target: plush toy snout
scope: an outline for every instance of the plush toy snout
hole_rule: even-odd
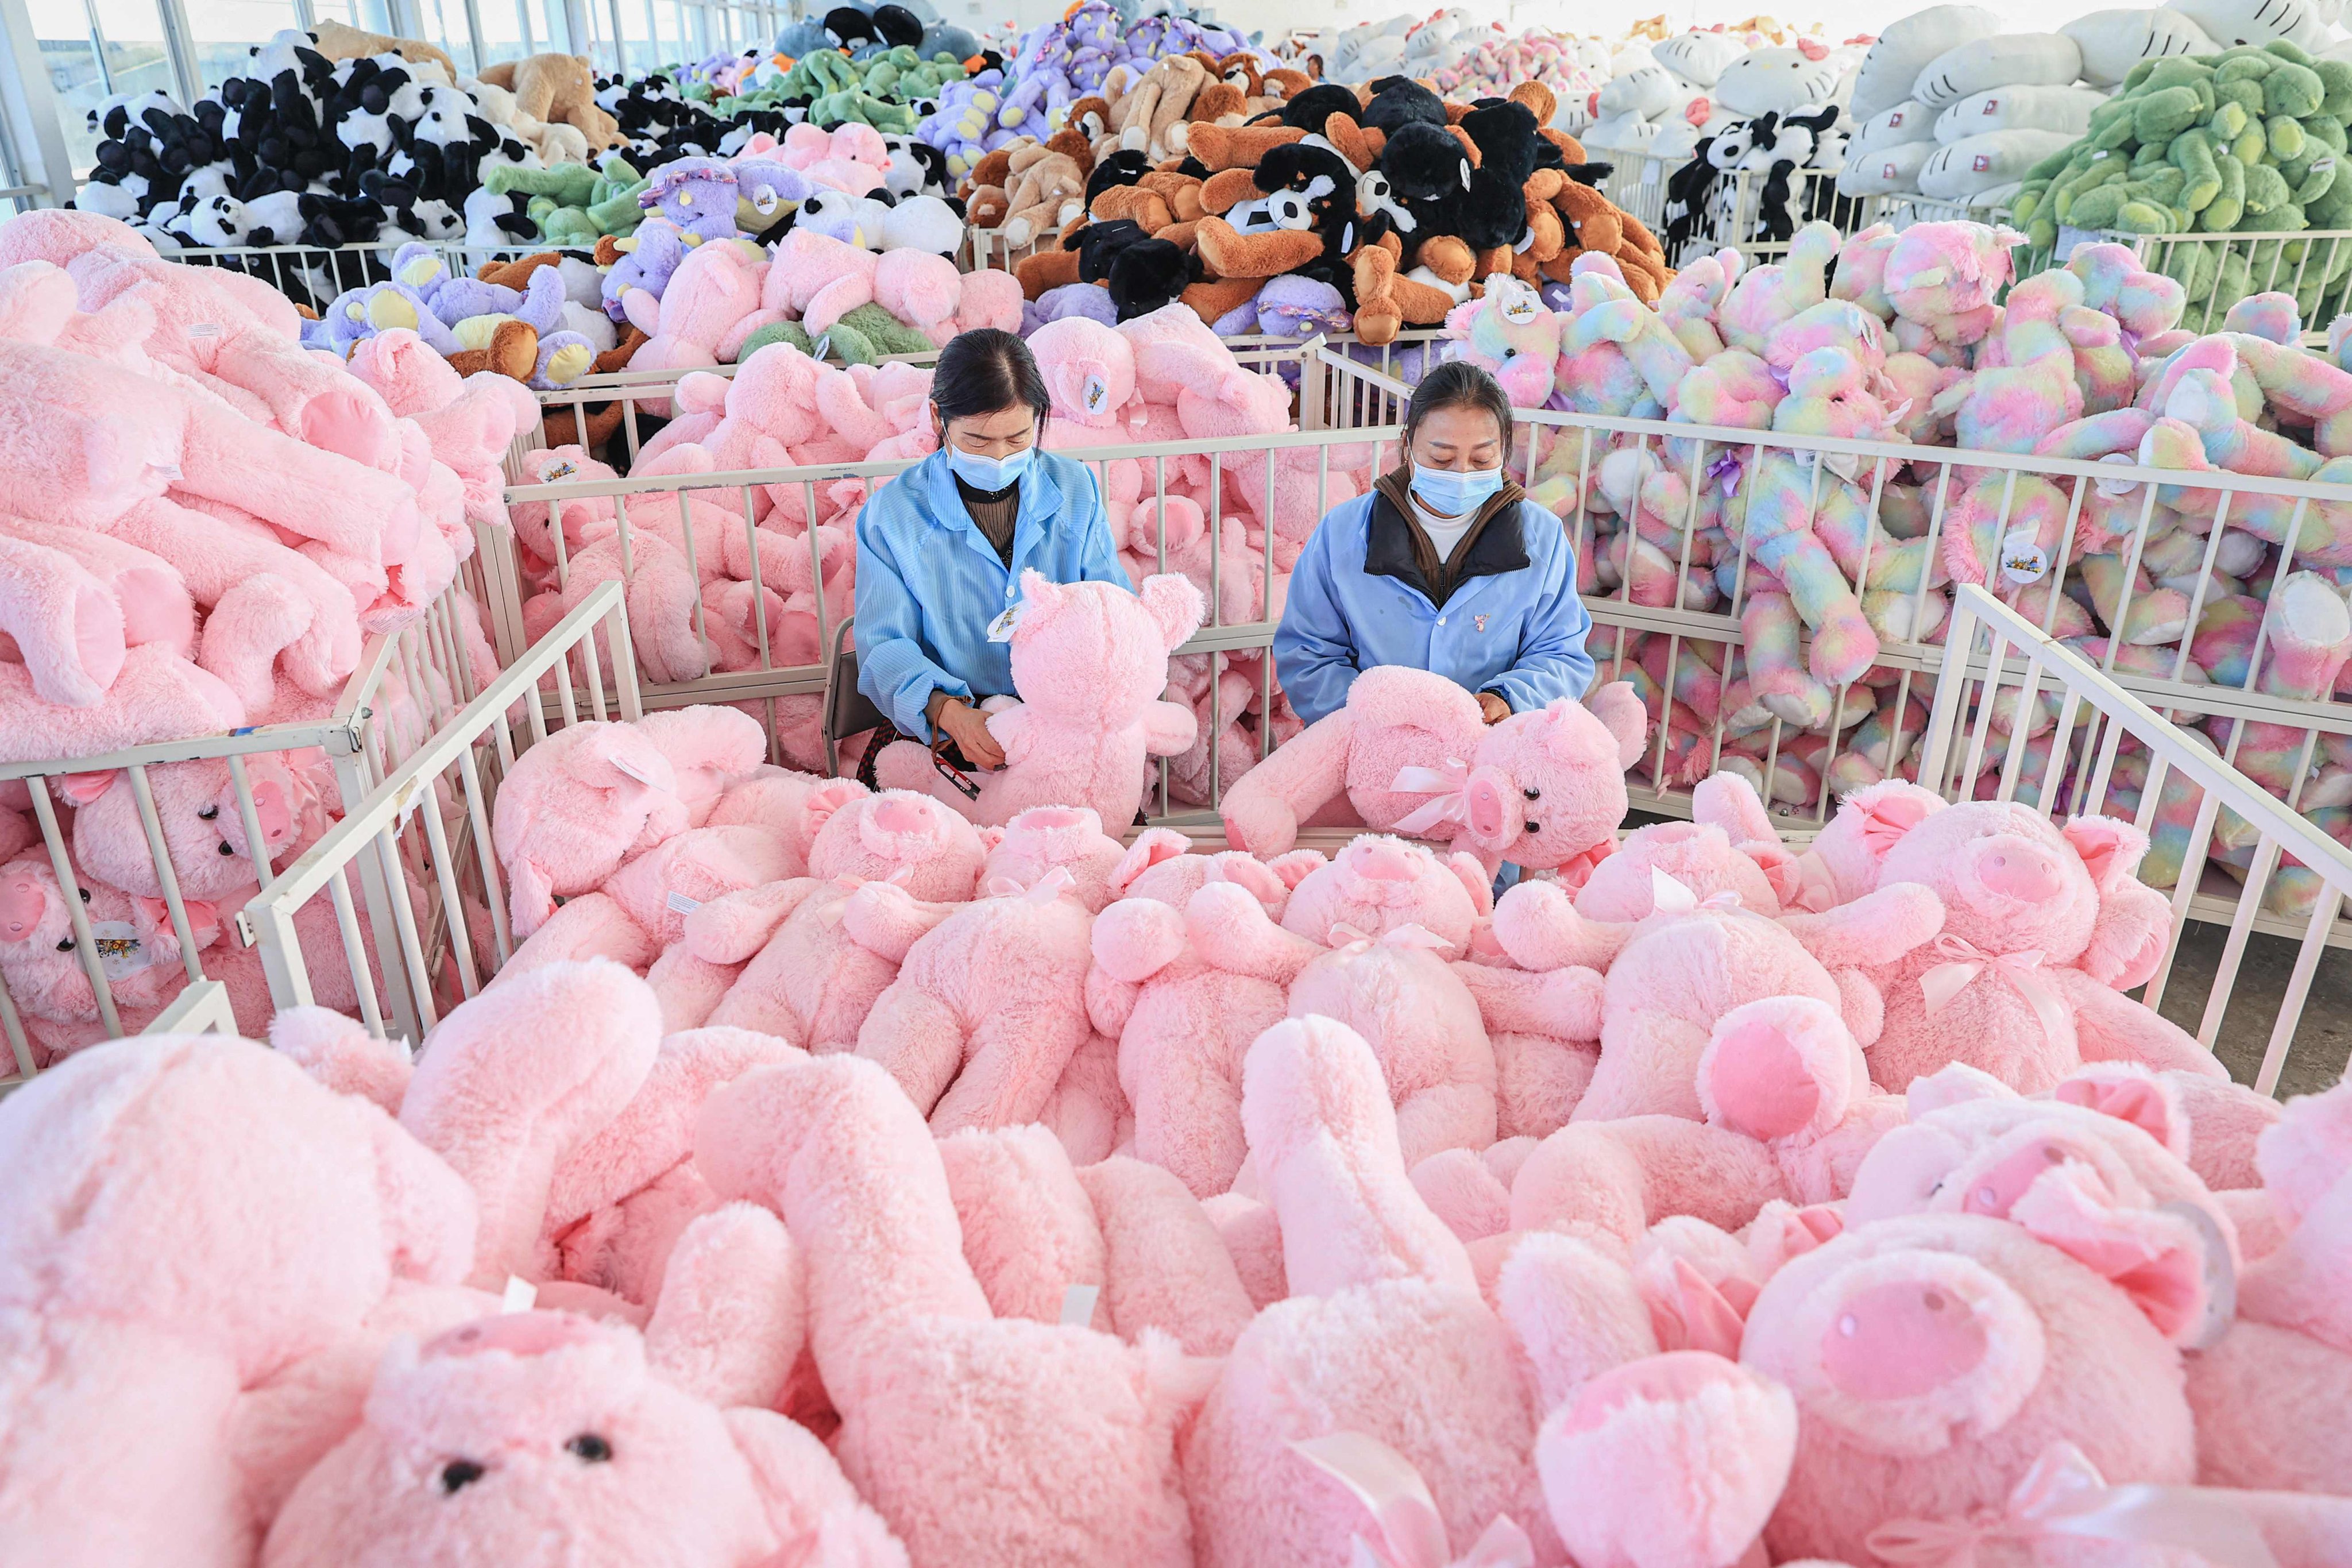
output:
[[[2013,1417],[2041,1380],[2046,1352],[2041,1323],[2030,1306],[2008,1282],[1970,1258],[1947,1253],[1899,1248],[1849,1266],[1827,1279],[1819,1300],[1822,1325],[1813,1349],[1825,1398],[1814,1408],[1869,1447],[1887,1454],[1925,1457],[1948,1447],[1958,1425],[1981,1435],[1997,1430]]]
[[[28,877],[19,877],[0,887],[0,941],[17,942],[26,940],[38,927],[47,910],[47,900],[40,886]]]
[[[2043,904],[2061,896],[2066,886],[2063,868],[2048,849],[2021,837],[1998,834],[1975,843],[1960,886],[1964,895],[1979,892],[1990,898],[2031,905]],[[1981,905],[1988,900],[1972,896],[1970,901]]]

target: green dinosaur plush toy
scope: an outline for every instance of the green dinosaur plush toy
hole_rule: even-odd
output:
[[[874,363],[887,355],[926,353],[938,347],[925,332],[898,320],[878,303],[870,302],[848,310],[835,322],[824,336],[828,340],[832,357],[848,364]]]
[[[2352,64],[2315,59],[2293,43],[2276,41],[2263,47],[2239,46],[2214,55],[2144,60],[2127,74],[2114,98],[2092,112],[2085,136],[2032,169],[2010,210],[2034,247],[2052,247],[2061,228],[2140,237],[2234,234],[2284,236],[2352,224],[2352,189],[2336,178],[2352,114]],[[2180,243],[2161,247],[2156,267],[2183,283],[2193,313],[2219,316],[2245,293],[2275,289],[2292,292],[2308,315],[2352,268],[2352,245],[2266,237],[2242,245]]]

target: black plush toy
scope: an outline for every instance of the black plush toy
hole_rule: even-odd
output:
[[[1444,100],[1434,92],[1413,79],[1398,75],[1377,79],[1372,85],[1372,99],[1355,114],[1360,124],[1392,136],[1403,126],[1414,122],[1443,129],[1450,122]]]
[[[1346,261],[1365,237],[1360,218],[1358,180],[1343,158],[1332,148],[1301,142],[1269,149],[1253,172],[1254,184],[1264,195],[1255,202],[1240,203],[1235,211],[1255,206],[1256,212],[1226,217],[1241,234],[1261,226],[1314,230],[1323,240],[1323,255],[1316,261],[1291,270],[1334,285],[1346,296],[1352,293],[1352,270]]]
[[[1323,131],[1331,114],[1338,113],[1355,119],[1363,110],[1354,93],[1346,88],[1331,83],[1316,83],[1276,109],[1257,116],[1257,121],[1275,121],[1318,134]]]
[[[1085,200],[1089,207],[1100,192],[1118,186],[1136,184],[1153,166],[1146,153],[1139,151],[1123,150],[1097,161],[1088,176],[1085,191]]]
[[[1106,279],[1119,321],[1149,314],[1180,299],[1199,272],[1193,258],[1171,240],[1146,237],[1125,246],[1112,257]]]
[[[884,47],[919,46],[926,26],[911,10],[894,3],[876,6],[871,18],[873,29]]]
[[[1389,205],[1400,210],[1394,224],[1410,254],[1422,237],[1431,234],[1460,234],[1464,206],[1471,190],[1473,170],[1465,147],[1449,132],[1423,122],[1409,122],[1389,136],[1376,165],[1387,183]],[[1524,219],[1524,201],[1513,203]]]
[[[1514,246],[1527,234],[1525,185],[1538,167],[1539,149],[1550,146],[1538,135],[1538,124],[1531,109],[1517,101],[1501,101],[1468,111],[1460,125],[1479,151],[1479,163],[1472,171],[1458,235],[1475,251]]]

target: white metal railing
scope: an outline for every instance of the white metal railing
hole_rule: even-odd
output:
[[[1684,233],[1669,237],[1676,224],[1668,212],[1669,186],[1676,173],[1695,161],[1691,156],[1671,157],[1634,152],[1607,155],[1615,167],[1600,187],[1614,205],[1635,217],[1661,241],[1671,267],[1725,247],[1738,249],[1752,262],[1776,258],[1786,250],[1789,239],[1768,226],[1766,205],[1767,174],[1750,169],[1717,174]],[[1882,197],[1846,197],[1837,191],[1838,170],[1803,169],[1788,174],[1783,208],[1791,232],[1810,221],[1827,221],[1847,235],[1884,216]]]
[[[2185,864],[2174,889],[2172,927],[2162,960],[2143,994],[2151,1008],[2163,1000],[2186,924],[2193,918],[2228,924],[2227,939],[2196,1032],[2209,1048],[2218,1040],[2252,933],[2263,929],[2294,937],[2301,943],[2268,1037],[2254,1088],[2273,1094],[2344,899],[2352,889],[2352,852],[2171,722],[2107,674],[1978,586],[1955,595],[1947,651],[1921,750],[1920,782],[1950,796],[1968,799],[1987,764],[1999,768],[1992,799],[2026,801],[2046,816],[2112,814],[2117,763],[2130,744],[2150,757],[2155,775],[2141,792],[2135,820],[2143,830],[2151,829],[2167,773],[2175,774],[2194,795],[2194,819]],[[2205,874],[2214,835],[2226,812],[2251,829],[2251,868],[2241,889],[2219,889]],[[2263,918],[2263,888],[2284,859],[2297,865],[2317,884],[2307,917],[2296,925]],[[2033,759],[2021,727],[2002,739],[1990,721],[2005,704],[2034,704],[2045,690],[2055,699],[2055,741],[2043,759]]]
[[[406,628],[366,638],[357,665],[329,712],[321,718],[140,745],[101,754],[0,763],[0,790],[23,795],[37,838],[17,854],[54,878],[89,1003],[68,1016],[51,1016],[49,1002],[13,994],[6,976],[0,973],[0,1030],[9,1056],[0,1091],[37,1073],[52,1041],[60,1052],[97,1039],[163,1028],[206,998],[226,1007],[230,991],[218,984],[223,973],[253,963],[222,927],[205,946],[181,887],[157,803],[157,785],[185,767],[222,768],[257,887],[271,879],[273,858],[282,858],[293,846],[268,847],[251,770],[265,761],[286,764],[301,795],[295,815],[310,821],[369,793],[388,771],[440,729],[478,690],[476,655],[484,639],[478,624],[486,584],[482,569],[510,552],[492,530],[478,530],[475,552],[456,582]],[[119,996],[105,955],[125,955],[117,934],[101,942],[88,900],[65,895],[92,881],[72,850],[75,825],[58,794],[68,778],[120,773],[125,782],[163,910],[152,932],[178,950],[148,968],[177,966],[184,976],[149,984],[163,998],[138,1004]],[[361,908],[380,942],[389,932],[387,890],[370,868],[363,872]]]
[[[341,292],[389,279],[392,255],[410,239],[394,237],[335,246],[205,247],[184,245],[167,258],[186,265],[226,267],[264,279],[290,299],[313,300],[320,308]],[[514,260],[558,247],[545,244],[484,247],[456,241],[424,241],[452,275],[470,277],[481,264]]]
[[[373,1034],[421,1042],[447,1004],[474,995],[514,952],[504,890],[491,837],[498,789],[519,753],[551,733],[550,712],[535,697],[542,679],[557,684],[556,729],[588,720],[641,718],[620,584],[605,583],[591,591],[575,609],[383,777],[366,797],[347,803],[343,818],[265,885],[236,916],[241,940],[258,948],[273,1003],[281,1007],[314,1002],[313,966],[340,964],[357,990],[361,1021]],[[387,889],[390,919],[377,927],[383,946],[382,991],[373,982],[349,879],[353,872]],[[615,656],[609,676],[596,657],[599,633]],[[576,689],[570,671],[576,654],[588,678]],[[323,892],[331,907],[331,924],[314,904]]]

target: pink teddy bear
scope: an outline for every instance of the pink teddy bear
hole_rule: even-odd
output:
[[[779,1415],[754,1407],[724,1408],[672,1381],[635,1331],[543,1310],[477,1319],[424,1342],[397,1342],[377,1372],[359,1427],[304,1477],[278,1517],[258,1561],[266,1568],[404,1563],[428,1560],[554,1563],[565,1552],[547,1521],[559,1516],[616,1560],[674,1562],[685,1568],[755,1568],[786,1559],[839,1568],[904,1568],[906,1552],[856,1495],[818,1438]],[[772,1216],[752,1209],[787,1248]]]
[[[1627,808],[1622,773],[1640,757],[1648,721],[1631,683],[1602,686],[1586,705],[1565,700],[1488,727],[1474,696],[1445,678],[1401,667],[1381,667],[1358,676],[1343,708],[1319,721],[1244,775],[1221,807],[1229,839],[1261,854],[1278,854],[1294,845],[1299,826],[1342,795],[1368,826],[1447,840],[1494,868],[1507,860],[1530,870],[1560,870],[1576,881],[1612,837]]]
[[[1487,878],[1475,858],[1460,853],[1442,861],[1426,848],[1399,839],[1364,835],[1328,865],[1311,871],[1289,895],[1277,925],[1254,891],[1229,879],[1204,885],[1187,903],[1186,924],[1193,951],[1216,968],[1283,987],[1290,1017],[1318,1015],[1339,1020],[1370,1042],[1388,1079],[1405,1157],[1410,1164],[1444,1148],[1483,1148],[1496,1140],[1496,1063],[1477,1001],[1446,953],[1467,953],[1475,928],[1489,909]],[[1166,1087],[1190,1100],[1186,1139],[1215,1139],[1204,1122],[1239,1123],[1239,1062],[1206,1060],[1189,1050],[1140,1071],[1176,1079]]]
[[[474,1253],[474,1205],[463,1182],[373,1105],[322,1089],[291,1061],[241,1039],[163,1035],[93,1048],[34,1080],[0,1105],[0,1152],[10,1173],[13,1224],[0,1243],[0,1358],[16,1370],[0,1398],[11,1458],[0,1476],[10,1553],[55,1565],[156,1563],[243,1568],[254,1563],[260,1528],[319,1413],[298,1387],[289,1402],[268,1392],[273,1380],[354,1338],[375,1315],[456,1283]],[[156,1258],[194,1244],[204,1266],[158,1269]]]
[[[910,899],[940,907],[972,898],[986,852],[971,824],[929,797],[895,791],[871,795],[854,781],[835,779],[812,791],[802,805],[803,821],[815,825],[807,850],[807,876],[746,889],[703,904],[686,917],[686,949],[707,963],[744,966],[707,1022],[777,1035],[820,1055],[855,1048],[868,1013],[894,979],[912,937],[869,947],[859,933],[882,934],[845,921],[845,905],[865,881],[898,879]]]
[[[1192,1507],[1178,1470],[1177,1440],[1205,1392],[1205,1370],[1155,1330],[1132,1347],[1087,1328],[998,1318],[961,1252],[961,1228],[937,1144],[919,1112],[879,1066],[843,1057],[761,1068],[715,1095],[698,1118],[695,1162],[722,1196],[748,1196],[777,1211],[807,1258],[810,1349],[842,1421],[831,1445],[845,1476],[921,1563],[1021,1562],[1043,1568],[1091,1568],[1113,1561],[1143,1568],[1188,1568],[1193,1561]]]
[[[1160,700],[1168,683],[1168,656],[1198,628],[1203,611],[1202,596],[1189,580],[1174,574],[1145,578],[1137,595],[1103,583],[1056,584],[1026,570],[1010,645],[1017,701],[990,708],[989,731],[1005,750],[1005,767],[982,776],[978,798],[970,800],[940,777],[926,747],[898,742],[886,751],[877,775],[894,787],[928,790],[979,824],[1000,824],[1031,806],[1053,805],[1091,809],[1105,822],[1129,823],[1143,800],[1150,757],[1182,753],[1195,740],[1195,719],[1190,708]]]

